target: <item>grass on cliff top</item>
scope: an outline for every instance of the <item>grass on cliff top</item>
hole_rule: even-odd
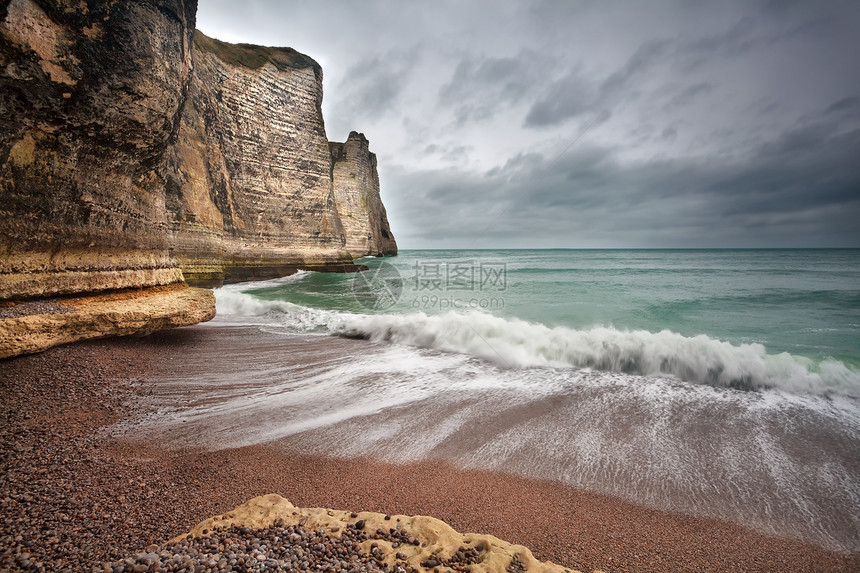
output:
[[[207,36],[196,29],[194,37],[194,42],[197,49],[213,54],[225,63],[243,66],[255,70],[260,68],[267,63],[272,63],[278,70],[313,67],[317,73],[322,69],[315,60],[290,48],[270,47],[247,44],[233,44],[221,41]]]

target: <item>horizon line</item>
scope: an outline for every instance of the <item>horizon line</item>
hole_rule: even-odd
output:
[[[514,250],[527,251],[552,250],[589,251],[623,250],[628,251],[680,250],[690,251],[739,250],[860,250],[860,246],[848,247],[842,246],[838,247],[485,247],[481,248],[469,247],[465,248],[461,247],[406,248],[398,248],[399,251],[490,251]]]

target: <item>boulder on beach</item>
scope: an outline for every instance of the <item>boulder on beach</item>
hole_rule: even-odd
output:
[[[174,539],[172,543],[195,540],[232,527],[262,530],[275,526],[280,527],[298,526],[334,539],[349,535],[361,540],[358,546],[361,551],[371,556],[382,567],[403,568],[406,564],[415,571],[433,570],[439,568],[470,571],[470,573],[527,571],[538,573],[575,573],[554,563],[538,561],[527,547],[509,543],[490,535],[458,532],[441,520],[426,516],[386,515],[373,512],[355,512],[322,508],[299,508],[280,495],[269,494],[254,498],[229,512],[209,518],[196,526],[187,534]]]

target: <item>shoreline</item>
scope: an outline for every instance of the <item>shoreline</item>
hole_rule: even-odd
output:
[[[164,450],[153,444],[112,437],[102,429],[146,413],[136,396],[147,395],[146,374],[157,362],[194,360],[166,336],[158,333],[145,338],[105,340],[53,348],[41,354],[4,360],[0,374],[4,447],[0,477],[0,503],[6,519],[0,525],[0,569],[24,570],[40,561],[47,570],[78,569],[75,565],[88,560],[88,567],[119,558],[185,532],[204,519],[228,510],[260,494],[279,493],[298,506],[428,515],[444,520],[460,532],[487,533],[530,548],[539,559],[586,571],[736,570],[753,571],[852,571],[860,567],[860,555],[844,555],[800,541],[769,536],[732,523],[656,510],[557,483],[480,470],[462,470],[435,460],[396,465],[365,459],[338,459],[292,453],[264,444],[204,453],[198,449]],[[27,566],[18,558],[28,552]]]

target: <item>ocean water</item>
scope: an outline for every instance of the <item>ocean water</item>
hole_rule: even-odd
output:
[[[721,518],[845,551],[860,551],[860,250],[502,250],[496,251],[404,251],[398,257],[361,259],[371,270],[353,275],[304,272],[271,281],[230,285],[215,290],[219,316],[207,328],[235,338],[234,368],[224,368],[224,355],[200,356],[189,372],[174,369],[155,380],[158,414],[133,430],[173,444],[219,448],[266,442],[305,452],[334,456],[366,456],[396,463],[427,459],[557,481],[663,509]]]
[[[511,250],[503,251],[406,251],[397,257],[361,260],[371,271],[357,275],[306,273],[271,282],[229,286],[216,292],[220,313],[278,316],[279,322],[291,332],[324,332],[473,355],[506,367],[540,366],[586,368],[631,374],[668,375],[690,382],[744,389],[775,388],[826,395],[836,393],[860,398],[860,250]]]

